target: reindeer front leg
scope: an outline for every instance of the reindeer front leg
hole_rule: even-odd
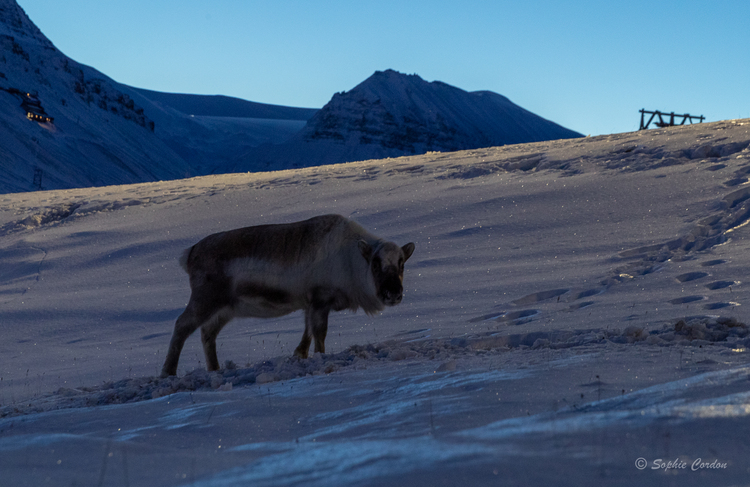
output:
[[[307,299],[307,306],[305,309],[305,330],[301,342],[295,351],[295,355],[300,358],[307,358],[310,344],[314,338],[315,344],[314,351],[317,353],[325,353],[325,339],[327,334],[328,324],[328,317],[331,310],[341,310],[347,307],[346,299],[342,298],[343,294],[335,289],[320,287],[310,289]]]
[[[310,313],[309,308],[305,310],[305,327],[302,338],[298,346],[295,350],[294,355],[301,359],[305,359],[308,357],[308,353],[311,341],[312,331],[311,319],[309,317]]]
[[[328,326],[328,316],[331,308],[327,306],[324,308],[312,310],[312,333],[315,345],[314,350],[315,353],[325,353],[325,342]]]
[[[302,358],[307,358],[310,345],[313,338],[315,343],[314,350],[315,353],[325,353],[325,339],[327,334],[328,322],[328,317],[330,310],[330,305],[323,305],[321,308],[312,303],[305,309],[305,328],[301,342],[295,351],[295,356]]]

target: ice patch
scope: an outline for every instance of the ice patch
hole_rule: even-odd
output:
[[[722,371],[705,373],[693,377],[651,387],[618,397],[597,401],[582,407],[573,407],[550,413],[546,413],[526,418],[512,418],[462,432],[456,435],[481,440],[495,440],[538,433],[556,434],[571,433],[611,427],[617,423],[634,425],[648,423],[658,420],[686,421],[698,418],[729,418],[750,416],[750,391],[746,391],[717,397],[713,397],[712,391],[724,388],[750,388],[750,367],[742,367]],[[707,395],[712,396],[704,399],[693,399]]]
[[[234,468],[194,483],[194,487],[223,487],[229,485],[252,485],[257,487],[295,484],[303,483],[308,486],[356,485],[360,482],[373,480],[386,473],[390,476],[413,471],[415,464],[423,468],[446,462],[460,462],[464,467],[480,455],[497,454],[499,448],[462,443],[452,444],[430,437],[419,437],[381,441],[375,440],[324,442],[306,441],[291,445],[287,451],[265,457],[246,466]],[[254,447],[243,445],[235,449],[254,449]],[[284,446],[280,445],[274,448],[278,451]]]
[[[8,451],[21,450],[30,447],[38,447],[47,446],[55,443],[81,439],[80,435],[56,433],[54,434],[32,435],[17,435],[10,437],[0,438],[0,451]]]
[[[479,390],[498,382],[525,378],[532,375],[531,370],[519,370],[509,371],[495,370],[481,373],[420,374],[407,378],[397,378],[386,381],[379,380],[375,383],[364,383],[362,389],[350,391],[351,395],[372,395],[374,390],[380,392],[363,404],[340,410],[319,414],[306,419],[311,424],[326,424],[334,421],[336,425],[316,430],[314,434],[300,438],[308,440],[331,435],[337,435],[363,427],[382,423],[375,429],[380,437],[391,435],[396,436],[409,424],[415,424],[415,416],[422,416],[427,408],[436,415],[459,413],[472,407],[464,398],[466,390]],[[432,401],[433,394],[439,390],[442,398],[440,405],[433,406]]]
[[[222,402],[217,402],[210,404],[201,404],[182,407],[171,410],[160,418],[159,421],[166,429],[177,429],[187,426],[206,422],[205,417],[200,421],[191,421],[191,418],[193,418],[200,413],[205,413],[206,411],[224,403]]]

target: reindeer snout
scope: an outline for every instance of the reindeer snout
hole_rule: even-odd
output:
[[[403,293],[401,290],[395,291],[386,290],[384,294],[386,304],[393,305],[399,304],[403,298]]]
[[[380,282],[378,288],[378,296],[384,305],[393,306],[400,303],[403,298],[403,288],[401,278],[394,268],[393,272],[380,276],[382,280]]]

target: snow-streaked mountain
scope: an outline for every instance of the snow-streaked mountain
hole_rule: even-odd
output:
[[[116,83],[97,71],[69,59],[56,48],[31,21],[14,0],[0,0],[0,89],[0,162],[0,193],[33,190],[34,169],[42,170],[41,184],[45,189],[126,183],[183,177],[194,173],[188,164],[156,136],[154,119],[145,113],[142,103]],[[30,95],[35,95],[45,112],[54,119],[54,123],[40,123],[29,120],[21,104]]]
[[[39,189],[34,180],[35,172],[40,172],[42,189],[58,189],[176,179],[210,172],[217,165],[225,165],[236,160],[238,154],[263,143],[281,143],[305,126],[305,119],[289,119],[290,115],[310,115],[303,109],[259,105],[254,108],[259,115],[273,120],[227,116],[189,116],[168,104],[153,100],[141,91],[118,83],[94,69],[71,60],[56,48],[31,21],[15,0],[0,0],[0,175],[0,193],[19,192]],[[28,120],[26,110],[20,105],[31,100],[40,103],[44,112],[54,120],[51,124]],[[230,114],[230,104],[245,110],[250,102],[212,99],[213,105]],[[205,115],[213,114],[210,102],[205,104]],[[268,116],[274,112],[285,116]]]
[[[234,168],[242,170],[275,166],[296,167],[418,154],[434,151],[452,151],[578,137],[582,135],[538,116],[516,105],[502,95],[488,91],[468,92],[439,81],[428,82],[416,75],[406,75],[390,70],[376,73],[348,92],[335,94],[329,103],[313,116],[302,131],[285,144],[251,152],[244,162]]]

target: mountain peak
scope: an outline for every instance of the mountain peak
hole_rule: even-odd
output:
[[[416,89],[434,84],[444,84],[440,82],[429,83],[416,74],[404,74],[394,70],[389,69],[384,71],[377,71],[361,83],[352,89],[349,93],[359,93],[365,96],[391,96],[396,93],[404,94],[408,90]]]
[[[0,36],[13,39],[20,38],[26,43],[34,43],[50,49],[55,49],[55,47],[29,18],[24,11],[15,0],[0,0]]]
[[[468,92],[439,81],[427,82],[417,75],[408,75],[390,70],[378,71],[348,92],[339,93],[311,119],[302,134],[306,141],[327,140],[348,146],[378,146],[388,155],[416,154],[431,151],[449,151],[527,142],[576,137],[581,135],[542,118],[514,104],[504,96],[488,91]]]

